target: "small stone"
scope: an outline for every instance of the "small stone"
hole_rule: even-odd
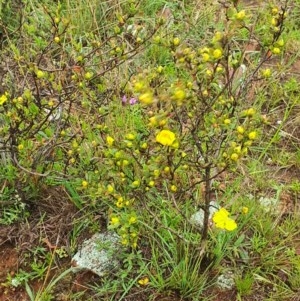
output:
[[[220,275],[217,279],[216,283],[217,287],[223,290],[230,290],[234,288],[235,286],[234,274],[230,271],[228,271]]]
[[[265,211],[265,212],[276,211],[276,208],[278,208],[278,199],[274,198],[262,197],[260,197],[258,201],[263,207]]]
[[[202,229],[203,228],[204,218],[204,211],[205,210],[201,209],[200,210],[193,214],[190,219],[190,222],[196,226]],[[219,206],[215,201],[211,201],[210,203],[209,212],[209,219],[211,219],[214,213],[219,210]]]
[[[75,271],[85,269],[91,271],[100,276],[104,276],[108,272],[119,267],[119,263],[116,256],[121,247],[119,241],[120,243],[120,238],[117,234],[110,232],[105,233],[98,233],[94,234],[91,238],[85,241],[82,246],[78,251],[72,258],[72,265],[76,267]]]

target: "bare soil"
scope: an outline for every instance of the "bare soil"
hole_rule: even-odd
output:
[[[6,286],[6,280],[8,275],[14,276],[18,269],[18,263],[19,261],[17,252],[13,245],[6,243],[0,246],[0,301],[14,301],[12,300],[19,301],[17,300],[27,301],[27,295],[24,289],[16,289]]]

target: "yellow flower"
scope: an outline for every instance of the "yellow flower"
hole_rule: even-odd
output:
[[[114,156],[115,156],[116,160],[117,159],[121,158],[123,154],[122,151],[117,151]]]
[[[159,74],[162,73],[163,69],[163,67],[162,66],[158,66],[156,70]]]
[[[201,53],[208,53],[210,51],[209,48],[205,47],[201,49],[200,48],[198,52]]]
[[[92,146],[95,147],[97,146],[97,143],[94,139],[91,143]]]
[[[230,156],[231,160],[236,161],[239,159],[239,155],[236,153],[232,153],[231,158]]]
[[[128,221],[130,223],[128,224],[132,224],[136,223],[137,219],[135,216],[131,216]]]
[[[174,185],[173,185],[170,187],[171,191],[176,192],[177,191],[177,187]]]
[[[276,54],[280,54],[281,52],[280,48],[276,47],[275,46],[272,50],[272,53],[276,55]]]
[[[274,15],[278,14],[279,10],[278,11],[278,7],[273,7],[272,10],[272,14]]]
[[[170,146],[174,143],[176,138],[175,134],[171,131],[167,130],[161,130],[156,136],[156,142],[157,142],[165,146]]]
[[[149,187],[153,187],[155,184],[155,182],[153,181],[149,181],[148,185]]]
[[[125,160],[122,161],[122,166],[125,167],[125,166],[129,165],[129,161],[125,159]]]
[[[157,126],[158,122],[156,117],[154,116],[152,117],[150,117],[149,120],[149,126],[153,127]]]
[[[278,24],[278,19],[277,18],[273,18],[271,19],[271,23],[273,26],[277,26]]]
[[[207,97],[209,94],[207,90],[203,90],[202,92],[202,96],[205,97]]]
[[[174,46],[178,46],[180,43],[180,39],[177,37],[173,39],[173,44]]]
[[[208,77],[211,77],[212,75],[212,71],[208,69],[207,68],[206,72],[205,72]]]
[[[86,80],[90,80],[93,76],[93,73],[91,72],[86,72],[84,76]]]
[[[189,90],[190,89],[193,87],[193,84],[190,80],[189,82],[187,82],[186,86]]]
[[[142,94],[139,96],[139,101],[143,104],[149,105],[153,103],[153,94],[151,92],[147,92]]]
[[[136,180],[132,182],[132,187],[136,188],[140,186],[140,181],[138,180]]]
[[[48,105],[49,107],[53,107],[55,104],[53,100],[49,100]]]
[[[215,224],[217,228],[226,229],[224,230],[232,231],[237,228],[237,224],[236,223],[233,219],[229,218],[229,213],[225,208],[221,208],[216,212],[214,213],[213,217],[213,221]]]
[[[118,201],[117,200],[116,205],[118,208],[123,208],[123,203]]]
[[[112,226],[117,225],[121,222],[120,221],[118,217],[117,217],[112,217],[110,223],[111,221],[111,225],[114,225]]]
[[[119,197],[117,200],[116,205],[118,208],[122,208],[123,206],[123,201],[124,201],[123,197]]]
[[[140,278],[142,279],[138,280],[138,284],[142,285],[143,286],[147,285],[149,282],[149,278],[147,277],[143,277],[145,278]]]
[[[45,77],[45,73],[43,71],[39,70],[36,72],[37,79],[38,77],[40,79]]]
[[[145,142],[141,144],[141,148],[144,149],[146,149],[148,146],[146,142]]]
[[[242,150],[241,150],[243,155],[246,155],[248,152],[248,148],[247,147],[243,147]]]
[[[134,84],[134,88],[136,92],[141,92],[143,90],[144,86],[145,85],[141,82],[135,82]]]
[[[239,145],[235,147],[234,150],[235,153],[240,154],[241,152],[241,146]]]
[[[160,173],[160,171],[156,169],[156,170],[153,171],[153,175],[155,178],[159,177]]]
[[[164,168],[164,172],[169,173],[170,172],[170,168],[171,167],[167,166]]]
[[[221,73],[225,70],[221,67],[219,65],[216,69],[216,72]]]
[[[223,53],[221,49],[215,49],[213,52],[213,57],[216,59],[220,59],[222,57]]]
[[[243,133],[244,135],[245,130],[242,126],[238,126],[237,128],[237,132],[242,135]]]
[[[7,93],[3,94],[0,98],[0,105],[3,105],[7,100]]]
[[[242,207],[242,212],[243,214],[247,214],[249,212],[249,208],[247,207]]]
[[[180,102],[184,100],[186,98],[186,94],[184,90],[179,88],[176,88],[174,92],[173,97],[175,100]]]
[[[282,39],[280,39],[275,43],[280,47],[284,46],[284,40]]]
[[[127,246],[128,245],[128,241],[125,237],[123,240],[122,238],[121,244]]]
[[[109,147],[110,146],[111,148],[112,144],[113,146],[114,140],[111,136],[107,136],[106,139],[106,141]]]
[[[129,134],[128,134],[124,137],[129,140],[134,140],[136,137],[137,136],[131,133]]]
[[[204,62],[208,62],[210,59],[210,55],[207,53],[202,53],[202,61]]]
[[[256,113],[255,109],[253,108],[249,108],[249,109],[245,111],[246,116],[251,117]]]
[[[78,148],[79,145],[78,145],[77,141],[73,141],[72,144],[72,148],[75,148],[73,149]]]
[[[246,17],[246,13],[245,10],[241,10],[240,12],[236,13],[235,17],[236,19],[241,21]]]
[[[70,158],[69,162],[70,164],[74,164],[76,160],[75,158]]]
[[[218,42],[222,40],[223,36],[222,32],[216,32],[213,38],[213,42],[216,43],[214,42]]]
[[[253,131],[248,134],[248,138],[251,140],[255,140],[257,137],[257,132],[255,131]]]
[[[82,180],[82,186],[83,188],[87,188],[88,184],[88,182],[84,180],[83,182]]]
[[[266,69],[262,71],[262,75],[264,78],[268,78],[271,77],[271,69],[267,68]]]
[[[231,122],[232,121],[228,118],[224,120],[224,124],[227,125],[229,125]]]
[[[109,184],[108,186],[107,184],[107,191],[108,193],[112,193],[114,191],[114,187],[113,186]]]
[[[18,147],[19,152],[20,151],[24,149],[24,145],[23,144],[19,144]]]

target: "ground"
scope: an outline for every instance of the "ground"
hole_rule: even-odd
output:
[[[46,198],[39,206],[31,207],[31,215],[26,223],[22,222],[1,228],[0,233],[0,301],[25,301],[30,300],[23,286],[15,288],[8,285],[8,276],[15,276],[21,269],[25,270],[29,268],[26,263],[26,257],[29,251],[32,251],[37,248],[42,248],[46,251],[54,252],[54,250],[65,248],[68,253],[70,232],[72,231],[72,220],[79,217],[74,205],[69,202],[67,198],[62,198],[64,192],[59,189],[53,189],[51,198]],[[70,274],[60,281],[54,290],[56,300],[66,301],[69,300],[85,300],[92,292],[88,286],[100,280],[97,276],[90,272],[82,272],[77,274]],[[280,200],[280,204],[281,218],[290,214],[300,214],[300,204],[299,195],[287,193],[282,193]],[[64,259],[60,259],[56,256],[52,265],[53,267],[49,272],[47,280],[48,281],[70,267],[70,256]],[[300,171],[296,167],[282,170],[276,172],[275,176],[280,183],[288,183],[300,177]],[[236,297],[236,290],[224,291],[213,289],[207,292],[207,296],[213,301],[232,300]],[[255,293],[242,299],[246,301],[262,300],[263,296],[268,296],[268,286],[255,288]],[[167,294],[161,294],[151,291],[153,300],[158,301],[184,300],[177,296],[176,292],[171,292]],[[142,292],[137,290],[132,292],[125,300],[132,301],[145,301],[149,300],[149,292]],[[30,285],[36,292],[44,287],[44,281],[39,280],[29,281]],[[300,255],[300,235],[295,241],[295,249],[298,255]],[[70,295],[81,293],[85,292],[81,299],[70,299]],[[82,235],[82,239],[93,234],[85,231]],[[284,272],[277,277],[285,277]],[[40,237],[47,237],[40,242]],[[115,300],[119,300],[116,294]],[[295,301],[300,300],[300,296],[299,299],[292,299]],[[101,224],[101,218],[98,223]]]

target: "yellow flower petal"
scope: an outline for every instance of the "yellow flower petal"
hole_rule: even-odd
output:
[[[247,214],[249,212],[249,208],[247,207],[242,207],[242,212],[243,214]]]
[[[88,184],[88,182],[84,180],[82,182],[82,186],[83,188],[87,188]]]
[[[117,225],[121,222],[120,221],[118,217],[112,217],[111,220],[111,225]]]
[[[139,97],[140,102],[143,104],[149,105],[153,103],[154,99],[153,98],[153,94],[151,92],[148,92],[141,94]]]
[[[114,140],[111,136],[107,136],[106,139],[106,143],[107,141],[108,146],[112,146],[114,142]]]
[[[237,224],[236,223],[233,219],[229,218],[229,212],[224,208],[220,208],[219,211],[215,212],[212,219],[215,224],[216,227],[221,229],[225,229],[226,230],[231,231],[237,228]]]
[[[225,219],[228,218],[229,214],[229,213],[225,208],[221,208],[216,212],[214,213],[213,217],[213,221],[216,222],[219,220]]]
[[[128,224],[132,224],[136,223],[137,219],[135,216],[131,216],[128,221],[130,223]]]
[[[225,224],[224,229],[230,231],[232,231],[236,229],[237,228],[237,224],[236,223],[233,219],[229,218],[226,221],[225,219]]]
[[[0,97],[0,105],[3,105],[7,100],[7,95],[9,94],[6,93],[4,94]]]
[[[139,280],[138,281],[139,284],[144,286],[148,284],[149,282],[149,278],[147,277],[145,277]]]
[[[156,136],[156,142],[157,142],[165,146],[170,146],[174,143],[176,138],[175,134],[171,131],[167,130],[161,130]]]
[[[223,54],[221,49],[215,49],[213,52],[213,57],[216,59],[220,59],[221,58]]]

